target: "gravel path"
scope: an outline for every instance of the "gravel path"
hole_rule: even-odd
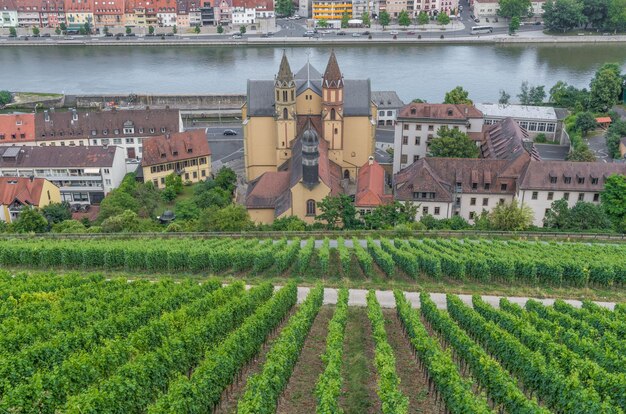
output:
[[[349,306],[366,306],[366,298],[367,290],[363,289],[349,289]],[[392,291],[379,291],[375,293],[382,307],[387,308],[395,308],[395,302]],[[334,288],[325,288],[324,295],[324,304],[336,304],[338,290]],[[439,293],[430,293],[430,296],[440,309],[446,309],[446,298],[445,294]],[[419,308],[419,293],[415,292],[405,292],[406,297],[415,308]],[[500,296],[482,295],[483,300],[495,307],[499,307],[499,302]],[[298,302],[301,303],[306,297],[311,288],[307,287],[298,287]],[[527,297],[507,297],[512,302],[523,306],[529,298]],[[609,309],[613,310],[615,306],[615,302],[594,302]],[[460,294],[459,296],[463,302],[471,306],[471,295]],[[578,300],[563,300],[568,303],[580,309],[582,302]],[[532,298],[546,305],[552,305],[555,299],[538,299]]]

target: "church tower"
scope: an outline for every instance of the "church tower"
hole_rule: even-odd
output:
[[[322,79],[322,113],[324,128],[324,139],[329,142],[329,146],[331,150],[341,150],[343,147],[343,112],[344,84],[343,77],[339,68],[335,54],[333,49],[331,53],[327,66]]]
[[[319,183],[319,140],[316,132],[311,125],[310,120],[309,120],[307,128],[302,135],[302,180],[304,185],[309,189],[311,189]]]
[[[277,141],[276,146],[278,154],[277,160],[287,160],[291,155],[290,146],[290,142],[295,138],[297,126],[296,111],[296,87],[295,80],[285,53],[284,52],[281,61],[279,71],[275,78],[275,114],[277,133]]]

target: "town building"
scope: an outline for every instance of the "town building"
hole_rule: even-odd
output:
[[[216,25],[215,12],[215,8],[210,1],[203,1],[199,9],[200,14],[201,26],[212,26]]]
[[[66,24],[65,7],[64,0],[42,0],[42,9],[40,13],[41,18],[40,19],[43,27],[54,28],[58,28],[62,24]]]
[[[153,182],[156,188],[165,188],[165,178],[169,175],[174,173],[179,175],[183,181],[195,183],[207,179],[211,174],[211,151],[208,143],[206,130],[197,129],[184,132],[168,134],[150,138],[144,141],[144,155],[141,163],[144,182]]]
[[[119,27],[124,25],[125,0],[94,0],[94,27],[98,28],[111,27]]]
[[[272,0],[232,0],[232,7],[230,11],[233,25],[241,25],[254,24],[259,25],[263,21],[271,19],[271,20],[275,20],[274,4]],[[267,27],[262,31],[267,31],[272,27]]]
[[[423,11],[432,16],[436,16],[440,12],[444,12],[450,15],[453,11],[456,14],[458,10],[458,0],[409,0],[409,5],[408,9],[412,17],[416,17],[419,13]]]
[[[378,126],[394,126],[397,116],[399,110],[405,105],[401,99],[400,99],[395,91],[372,91],[372,99],[378,108]]]
[[[176,23],[178,27],[193,27],[201,25],[200,0],[177,0],[177,14]]]
[[[312,16],[314,20],[326,20],[331,26],[340,27],[340,22],[344,14],[348,14],[348,18],[352,18],[352,0],[312,0]]]
[[[176,0],[156,0],[154,3],[156,4],[157,18],[157,25],[160,27],[174,27],[177,23],[177,4]]]
[[[42,7],[42,2],[38,0],[17,0],[18,18],[18,27],[43,27],[40,14]]]
[[[401,108],[397,116],[394,138],[394,161],[393,168],[394,174],[409,165],[426,156],[428,152],[428,147],[431,139],[435,138],[439,129],[443,127],[451,129],[457,129],[467,134],[478,143],[482,138],[483,115],[475,106],[464,104],[440,104],[418,103],[413,102]]]
[[[360,168],[357,178],[357,190],[355,196],[355,207],[360,216],[371,213],[376,207],[393,202],[392,189],[387,186],[386,173],[383,167],[371,156],[367,164]]]
[[[524,129],[528,132],[530,137],[534,139],[539,134],[544,134],[549,141],[555,141],[564,144],[569,142],[569,140],[564,132],[563,121],[565,114],[559,116],[554,107],[534,106],[507,104],[475,104],[476,108],[483,113],[485,125],[490,125],[501,121],[506,118],[513,118]]]
[[[481,158],[494,159],[514,159],[525,151],[530,155],[531,159],[537,160],[541,160],[541,157],[529,135],[513,118],[507,118],[495,124],[487,125],[483,126],[483,137],[480,144]]]
[[[60,189],[44,178],[22,177],[0,177],[0,220],[6,223],[10,223],[18,218],[23,208],[28,207],[37,208],[41,208],[53,203],[61,203]]]
[[[407,0],[386,0],[386,10],[389,14],[392,19],[397,19],[399,15],[403,10],[407,11]]]
[[[253,220],[260,223],[270,223],[276,218],[295,215],[312,224],[316,213],[316,204],[326,196],[344,193],[354,182],[360,168],[369,162],[369,158],[374,152],[374,138],[376,122],[376,107],[371,100],[370,80],[344,80],[335,55],[332,51],[323,76],[308,62],[294,75],[291,70],[287,59],[284,54],[275,80],[249,80],[247,100],[242,109],[244,140],[244,156],[246,175],[249,182],[245,203]]]
[[[474,15],[478,18],[490,18],[498,16],[499,6],[499,0],[474,0],[473,5],[473,9]],[[531,0],[531,8],[532,16],[536,19],[540,18],[543,14],[543,4],[546,2],[542,0]]]
[[[0,176],[9,177],[25,177],[44,178],[50,181],[60,189],[61,201],[66,201],[72,204],[99,204],[104,197],[113,189],[119,186],[126,172],[123,148],[114,146],[104,147],[57,147],[13,146],[11,147],[0,147]]]
[[[0,0],[0,28],[18,27],[18,14],[17,5],[15,0]]]
[[[34,142],[35,138],[35,115],[27,113],[19,113],[15,114],[0,114],[0,145],[22,145]]]
[[[143,110],[120,110],[84,112],[73,110],[65,112],[54,112],[46,110],[35,115],[35,123],[36,127],[35,140],[31,145],[46,146],[107,146],[114,145],[122,148],[127,159],[141,159],[143,150],[142,143],[146,138],[183,131],[182,120],[178,110],[168,109],[145,109]]]
[[[309,18],[311,17],[312,9],[312,0],[299,0],[298,3],[297,14],[302,17],[305,18]]]
[[[379,2],[374,0],[352,0],[352,17],[355,19],[361,19],[365,13],[369,14],[371,20],[378,15],[378,9],[377,7]]]
[[[233,7],[231,13],[232,23],[234,26],[249,25],[255,23],[256,13],[255,9],[252,9],[240,7]]]
[[[76,30],[85,29],[85,23],[93,27],[94,21],[94,0],[64,0],[64,5],[66,17],[67,30]]]

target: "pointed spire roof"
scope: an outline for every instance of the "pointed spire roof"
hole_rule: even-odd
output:
[[[284,84],[288,84],[294,80],[294,76],[292,72],[285,52],[283,50],[283,55],[281,61],[279,71],[276,78],[276,81]]]
[[[323,87],[343,87],[343,77],[339,68],[335,54],[333,49],[332,51],[323,77]]]

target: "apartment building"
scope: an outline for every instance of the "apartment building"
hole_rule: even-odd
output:
[[[144,156],[141,164],[145,183],[152,181],[157,188],[165,188],[165,178],[172,173],[180,175],[183,181],[195,183],[207,179],[211,174],[211,151],[207,139],[206,130],[192,130],[184,132],[168,134],[148,139],[144,142]]]
[[[400,99],[395,91],[372,91],[372,101],[377,105],[378,113],[378,126],[394,126],[399,110],[406,104]]]
[[[7,177],[24,177],[45,178],[60,189],[61,201],[66,201],[73,204],[98,204],[110,191],[118,186],[126,173],[125,159],[123,148],[114,146],[104,147],[49,147],[25,146],[13,146],[9,147],[0,147],[0,176]]]
[[[23,208],[28,207],[41,208],[51,203],[61,203],[60,189],[44,178],[24,177],[0,177],[0,221],[10,223],[18,218]]]
[[[451,15],[452,11],[457,12],[459,3],[458,0],[409,0],[409,4],[408,9],[411,13],[412,17],[416,17],[419,13],[423,11],[432,16],[436,16],[440,12],[444,12]]]
[[[94,24],[94,0],[64,0],[64,4],[67,26],[68,30],[79,30],[85,27],[86,22],[90,25]]]
[[[481,18],[486,18],[495,17],[498,15],[499,7],[499,0],[474,0],[473,5],[473,10],[476,17]],[[543,0],[531,0],[531,12],[533,17],[540,18],[543,14],[543,4],[546,2]]]
[[[18,27],[18,14],[17,5],[15,0],[0,0],[0,28]]]
[[[471,105],[459,104],[443,104],[411,103],[401,108],[397,116],[394,138],[394,157],[393,172],[397,172],[427,155],[430,140],[436,137],[439,129],[445,127],[452,129],[457,129],[467,134],[479,143],[482,137],[483,115],[477,108]]]
[[[312,3],[312,17],[316,20],[325,20],[332,24],[340,21],[343,15],[347,13],[350,18],[352,17],[352,0],[314,0]]]
[[[0,114],[0,145],[28,145],[28,143],[34,143],[35,139],[35,115],[26,113],[24,114],[19,113],[17,114]]]
[[[122,26],[124,25],[125,0],[94,0],[94,26],[98,28]]]

